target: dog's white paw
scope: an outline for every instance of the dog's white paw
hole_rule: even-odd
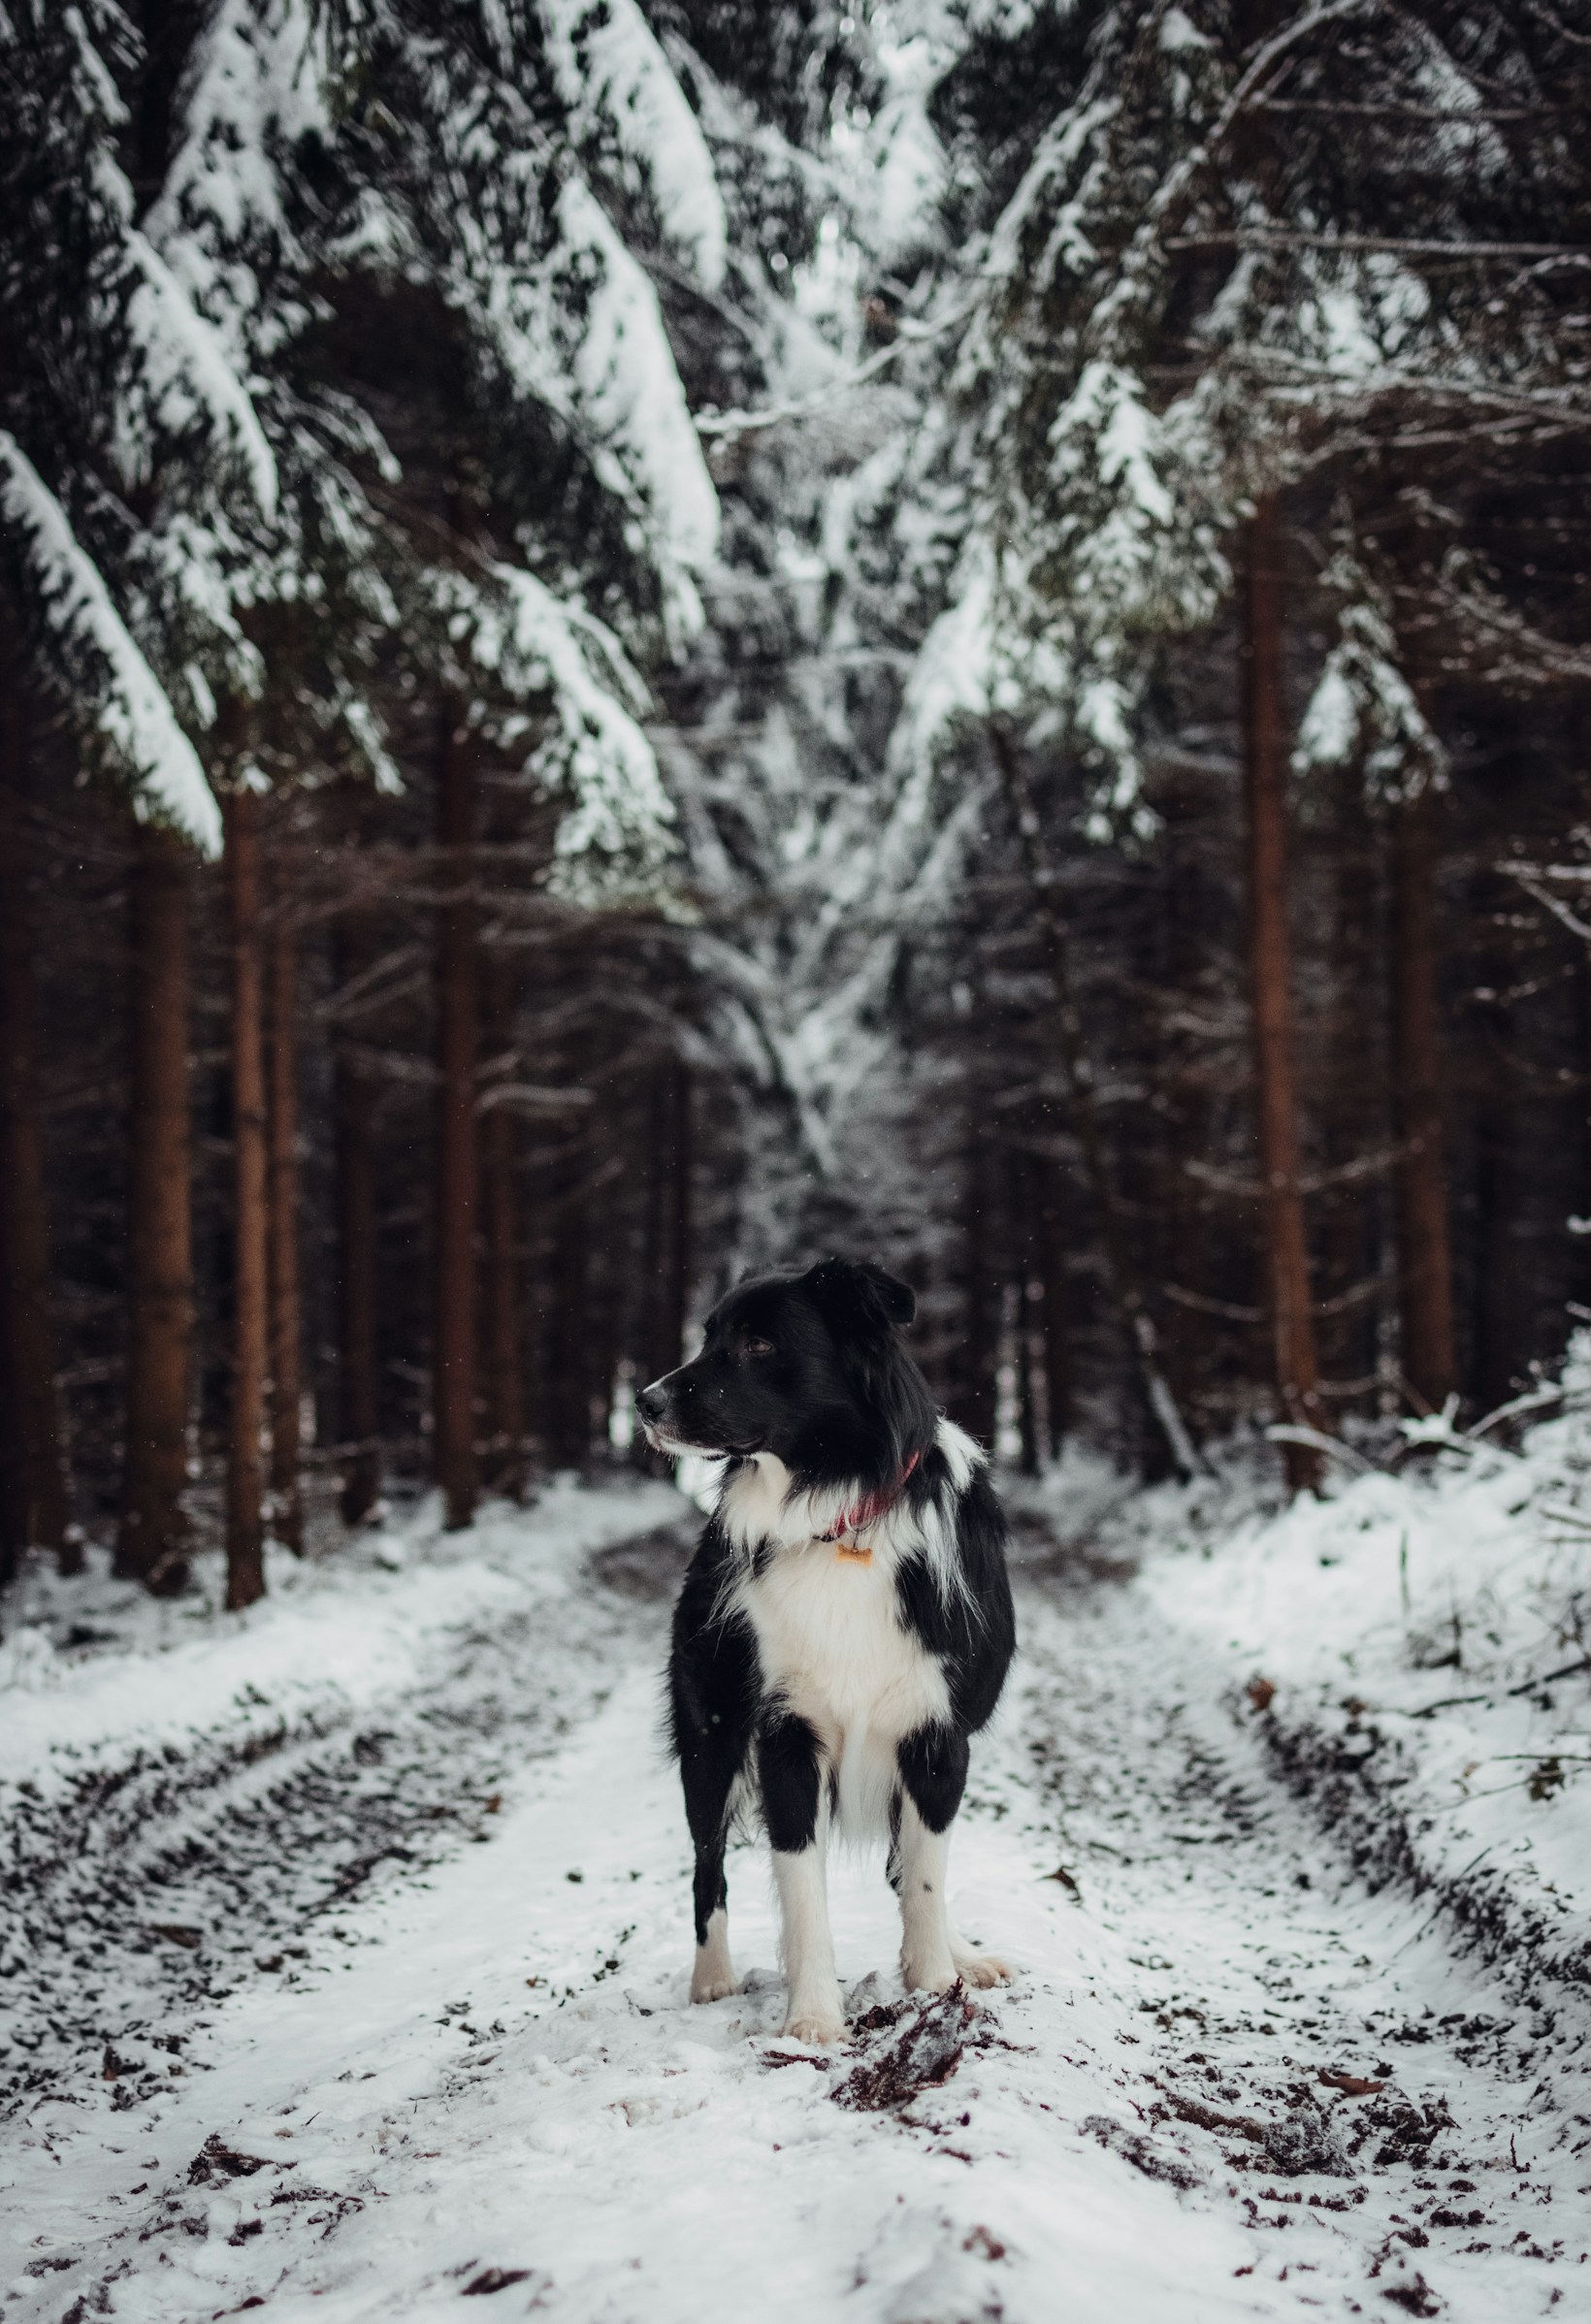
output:
[[[1013,1974],[1011,1967],[995,1956],[968,1952],[957,1954],[957,1969],[961,1980],[969,1988],[986,1989],[1010,1981]]]
[[[903,1960],[901,1966],[902,1983],[909,1992],[925,1992],[935,1995],[940,1995],[950,1990],[958,1981],[960,1972],[955,1965],[939,1964],[920,1967]]]
[[[727,1966],[722,1968],[714,1967],[698,1967],[693,1973],[690,1998],[693,2003],[711,2003],[737,1993],[740,1989],[738,1981]]]
[[[816,2045],[828,2046],[843,2040],[846,2030],[844,2018],[838,2013],[826,2010],[807,2009],[791,2013],[782,2030],[787,2038]]]

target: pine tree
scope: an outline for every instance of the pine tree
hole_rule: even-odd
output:
[[[265,940],[268,1114],[269,1359],[271,1453],[269,1479],[272,1533],[298,1556],[304,1552],[304,1514],[301,1474],[302,1333],[299,1252],[300,1201],[298,1156],[298,1024],[296,937],[286,901],[277,887]]]
[[[115,1566],[160,1594],[179,1592],[186,1580],[189,1523],[185,1507],[193,1301],[189,1055],[191,863],[183,843],[158,825],[145,825],[135,838],[131,891],[129,1220],[126,1446]]]
[[[231,961],[231,1081],[233,1165],[233,1307],[226,1496],[227,1606],[243,1608],[264,1595],[265,1469],[263,1452],[269,1340],[269,1210],[267,1093],[264,1055],[260,803],[255,792],[241,785],[226,796],[226,856]]]
[[[49,1233],[40,1115],[33,955],[34,924],[22,775],[26,753],[25,697],[17,673],[0,662],[0,1176],[6,1190],[0,1209],[0,1395],[5,1418],[0,1425],[0,1570],[8,1579],[19,1555],[32,1546],[49,1550],[63,1573],[81,1569],[81,1550],[70,1525],[50,1316]]]

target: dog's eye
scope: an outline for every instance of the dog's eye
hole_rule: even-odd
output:
[[[768,1357],[776,1353],[773,1344],[764,1339],[757,1338],[750,1338],[743,1344],[743,1355],[751,1359],[760,1359]]]

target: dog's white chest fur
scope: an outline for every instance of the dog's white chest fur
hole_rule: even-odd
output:
[[[866,1560],[841,1553],[840,1545],[800,1532],[832,1521],[832,1510],[794,1510],[784,1499],[782,1466],[770,1464],[776,1474],[745,1473],[726,1513],[743,1541],[765,1543],[761,1572],[748,1568],[734,1581],[731,1597],[755,1635],[763,1687],[811,1726],[837,1779],[840,1821],[850,1830],[882,1826],[896,1781],[895,1746],[906,1734],[949,1715],[949,1693],[942,1665],[899,1619],[894,1574],[901,1556],[915,1545],[904,1539],[902,1516],[893,1516],[866,1530],[872,1552]]]
[[[841,1822],[853,1831],[884,1824],[897,1781],[896,1743],[919,1727],[950,1718],[949,1687],[941,1662],[900,1619],[894,1577],[904,1558],[920,1558],[941,1588],[956,1573],[955,1504],[936,1501],[914,1516],[903,1501],[861,1531],[872,1555],[865,1561],[840,1554],[840,1544],[821,1538],[858,1499],[857,1487],[795,1494],[784,1463],[766,1453],[745,1462],[727,1486],[717,1511],[728,1537],[747,1561],[730,1589],[730,1602],[746,1618],[755,1635],[763,1686],[811,1726],[837,1779]],[[936,1436],[957,1495],[984,1456],[958,1429],[941,1419]]]
[[[838,1554],[834,1543],[816,1541],[777,1551],[761,1575],[743,1581],[735,1595],[754,1630],[764,1685],[814,1727],[835,1765],[865,1737],[889,1745],[948,1711],[948,1695],[941,1665],[898,1621],[893,1557],[879,1549],[866,1564]]]

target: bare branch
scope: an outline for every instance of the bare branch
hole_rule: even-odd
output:
[[[1342,234],[1315,234],[1259,228],[1167,237],[1162,245],[1168,251],[1198,255],[1253,249],[1318,249],[1350,252],[1391,252],[1470,262],[1528,258],[1564,258],[1591,263],[1591,246],[1560,243],[1485,242],[1464,242],[1451,240],[1424,240],[1387,236]]]

